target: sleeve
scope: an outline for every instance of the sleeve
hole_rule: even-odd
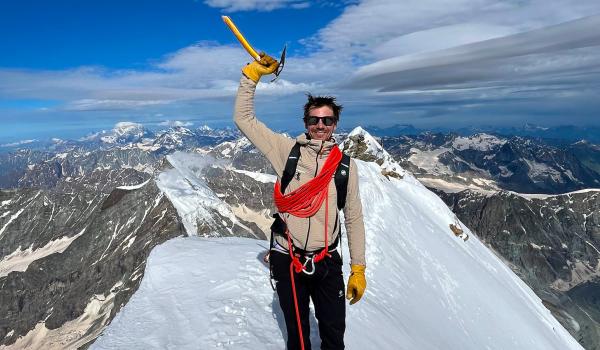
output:
[[[361,265],[366,266],[365,251],[365,232],[362,209],[362,205],[359,192],[358,169],[354,160],[351,160],[350,165],[350,173],[348,183],[346,204],[344,209],[345,225],[348,237],[348,243],[350,252],[351,264],[356,265]]]
[[[256,118],[254,110],[254,98],[256,85],[253,81],[242,75],[235,102],[234,121],[239,129],[249,140],[270,162],[278,176],[281,176],[288,155],[290,150],[294,145],[295,141],[281,134],[274,132]]]

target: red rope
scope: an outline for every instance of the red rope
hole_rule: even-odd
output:
[[[318,175],[305,184],[293,191],[285,195],[281,193],[281,186],[279,181],[275,182],[274,195],[274,201],[280,213],[288,213],[297,217],[306,218],[314,215],[320,208],[327,195],[327,190],[330,182],[342,157],[342,154],[338,147],[333,147],[322,169]]]
[[[330,255],[328,251],[328,196],[329,184],[337,168],[342,157],[342,154],[338,147],[333,147],[322,168],[318,175],[305,184],[293,191],[285,195],[281,193],[281,186],[279,181],[275,182],[274,195],[274,201],[280,213],[288,213],[294,216],[304,218],[313,216],[321,207],[325,200],[325,227],[324,231],[325,239],[325,244],[324,249],[313,257],[313,262],[316,263]],[[290,271],[290,275],[300,341],[301,349],[305,349],[296,291],[295,285],[294,272],[299,273],[306,269],[305,268],[293,251],[293,246],[290,233],[286,229],[288,244],[288,249],[291,258]]]

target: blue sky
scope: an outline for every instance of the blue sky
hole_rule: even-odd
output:
[[[597,0],[509,1],[484,0],[358,1],[246,0],[168,1],[6,1],[0,3],[0,116],[5,122],[0,135],[0,144],[23,139],[54,137],[77,137],[98,129],[107,129],[119,121],[131,121],[154,125],[178,119],[199,126],[205,123],[214,126],[230,125],[233,101],[241,66],[250,60],[220,19],[221,14],[230,15],[255,47],[277,57],[284,43],[289,47],[287,67],[277,82],[258,86],[257,115],[274,128],[289,128],[291,120],[299,120],[305,92],[333,94],[345,105],[342,126],[412,124],[418,127],[485,125],[521,125],[526,122],[544,125],[599,125],[600,37],[600,4]]]

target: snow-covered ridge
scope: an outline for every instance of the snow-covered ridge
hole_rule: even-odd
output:
[[[348,349],[417,349],[421,350],[454,349],[477,350],[486,349],[561,350],[582,348],[546,309],[539,298],[489,249],[463,226],[471,238],[465,242],[450,232],[449,224],[457,222],[455,216],[439,198],[420,184],[402,179],[384,177],[378,164],[357,160],[363,209],[365,213],[367,272],[368,288],[360,303],[348,307],[346,345]],[[166,348],[189,349],[284,349],[285,330],[276,295],[271,289],[268,278],[268,268],[259,260],[268,242],[237,238],[225,239],[191,238],[171,240],[152,252],[140,288],[94,345],[92,349],[162,349]],[[345,279],[348,275],[348,249],[343,244]],[[313,348],[319,348],[318,339],[312,332]]]
[[[343,150],[348,150],[350,156],[365,160],[374,161],[379,165],[383,174],[393,174],[393,176],[403,177],[408,174],[379,143],[374,137],[361,127],[359,126],[352,130],[344,141],[339,147]],[[412,180],[417,181],[413,176],[409,174],[409,178]]]
[[[560,196],[578,194],[582,193],[595,192],[600,192],[600,188],[590,188],[588,189],[584,189],[565,193],[557,194],[534,194],[520,193],[512,191],[506,191],[508,192],[515,195],[528,199],[545,199],[547,198]]]

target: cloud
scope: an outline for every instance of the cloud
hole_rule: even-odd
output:
[[[596,30],[600,25],[600,14],[561,24],[512,35],[430,52],[400,56],[380,61],[360,68],[346,86],[353,88],[371,88],[383,91],[394,91],[415,88],[430,88],[468,83],[480,86],[487,83],[501,85],[505,82],[529,80],[539,77],[543,77],[554,85],[557,81],[549,79],[567,73],[572,74],[600,67],[600,33]]]
[[[345,116],[355,115],[393,115],[399,118],[428,116],[432,119],[482,108],[496,108],[501,100],[518,104],[524,113],[545,99],[555,99],[567,106],[572,103],[573,112],[588,110],[584,97],[597,95],[600,55],[598,43],[598,17],[588,15],[600,12],[600,3],[596,0],[530,0],[526,1],[456,0],[450,4],[443,0],[365,0],[348,2],[340,15],[313,35],[300,41],[298,49],[290,52],[282,76],[272,84],[267,76],[259,86],[257,97],[273,101],[268,110],[260,111],[266,118],[280,118],[304,102],[303,92],[337,95],[347,107]],[[222,45],[206,40],[176,51],[148,64],[147,69],[113,70],[100,67],[79,67],[57,71],[0,69],[0,99],[33,99],[59,101],[43,113],[49,116],[54,112],[85,112],[89,115],[108,115],[119,110],[132,118],[160,114],[172,119],[180,116],[229,120],[242,65],[249,60],[247,54],[239,45]],[[210,0],[205,4],[228,11],[271,10],[279,8],[301,8],[309,5],[307,1],[240,1]],[[317,6],[337,6],[320,1]],[[447,107],[438,101],[447,101]]]
[[[26,140],[22,140],[17,142],[4,144],[0,145],[0,147],[15,147],[20,146],[25,144],[29,144],[38,141],[35,139],[30,139]]]
[[[273,10],[287,7],[297,9],[301,9],[309,7],[310,3],[306,1],[290,0],[207,0],[203,2],[210,7],[223,9],[224,12],[251,11],[273,11]]]
[[[172,127],[184,127],[191,126],[194,124],[191,122],[186,122],[175,120],[168,120],[161,122],[157,125]]]

